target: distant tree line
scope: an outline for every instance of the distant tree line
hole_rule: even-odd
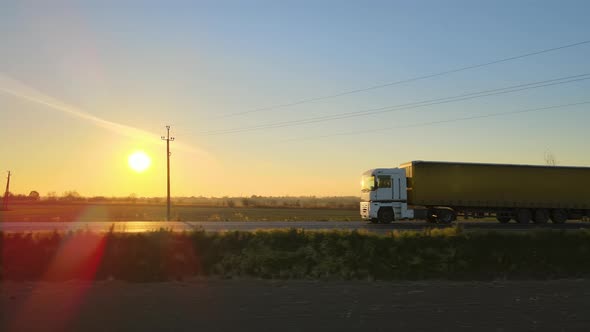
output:
[[[11,201],[15,202],[22,201],[27,201],[29,202],[38,201],[41,199],[40,194],[36,191],[32,191],[28,194],[30,195],[18,194],[14,194],[10,192],[8,193],[7,198]]]
[[[260,207],[277,208],[281,207],[296,208],[324,208],[357,209],[359,202],[359,198],[354,196],[341,196],[327,197],[305,196],[263,196],[253,195],[249,197],[230,197],[226,196],[222,197],[182,197],[174,199],[175,203],[180,204],[203,206],[228,207]]]
[[[185,205],[207,207],[252,208],[323,208],[346,209],[358,209],[359,198],[354,196],[339,196],[327,197],[305,196],[266,196],[253,195],[246,197],[206,197],[202,196],[180,197],[171,198],[174,205]],[[135,194],[131,194],[125,197],[115,197],[97,196],[85,197],[81,195],[75,190],[71,190],[59,195],[55,192],[50,192],[42,198],[37,191],[33,191],[28,195],[13,195],[9,196],[12,201],[37,201],[50,204],[62,202],[106,204],[165,204],[165,197],[139,197]]]

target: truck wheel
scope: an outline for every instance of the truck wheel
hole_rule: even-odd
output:
[[[452,222],[455,218],[454,214],[452,210],[442,209],[437,211],[437,217],[436,219],[438,223],[444,224],[448,224]]]
[[[568,216],[566,211],[562,209],[555,209],[551,211],[551,219],[553,223],[558,224],[562,224],[566,222]]]
[[[501,223],[504,224],[510,222],[510,221],[512,218],[508,216],[497,216],[497,220]]]
[[[549,218],[549,214],[548,210],[544,209],[536,209],[534,213],[533,221],[537,224],[544,224],[548,222]]]
[[[521,224],[526,224],[530,223],[532,215],[530,210],[528,209],[519,209],[516,214],[516,221]]]
[[[380,221],[376,218],[371,218],[369,221],[370,223],[375,224],[379,222]]]
[[[387,224],[392,222],[394,219],[394,213],[392,209],[390,208],[381,208],[378,212],[378,221],[381,223]]]

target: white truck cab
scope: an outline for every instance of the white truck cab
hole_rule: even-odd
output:
[[[360,209],[361,217],[372,222],[389,223],[395,220],[414,218],[414,211],[408,208],[407,195],[407,182],[405,169],[401,168],[377,168],[366,171],[362,174],[361,183],[361,198]]]

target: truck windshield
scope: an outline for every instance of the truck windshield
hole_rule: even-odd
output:
[[[366,176],[362,176],[361,183],[361,191],[364,192],[373,191],[375,188],[375,180],[374,176],[364,175]]]

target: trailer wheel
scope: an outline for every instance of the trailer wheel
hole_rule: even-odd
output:
[[[551,211],[551,219],[553,223],[558,224],[562,224],[566,222],[568,216],[566,211],[562,209],[555,209]]]
[[[380,208],[378,212],[378,221],[381,223],[387,224],[392,222],[394,219],[394,214],[393,209],[389,208]]]
[[[448,209],[441,209],[436,211],[437,216],[436,219],[437,222],[443,224],[448,224],[455,220],[455,216],[453,211]]]
[[[508,216],[497,216],[497,220],[501,223],[504,224],[510,222],[510,221],[512,218]]]
[[[530,210],[528,209],[519,209],[516,214],[516,221],[521,224],[526,224],[530,223],[532,215]]]
[[[379,222],[380,221],[376,218],[371,218],[369,221],[370,223],[375,224]]]
[[[547,209],[536,209],[534,213],[533,221],[537,224],[544,224],[548,222],[549,218],[549,213]]]

